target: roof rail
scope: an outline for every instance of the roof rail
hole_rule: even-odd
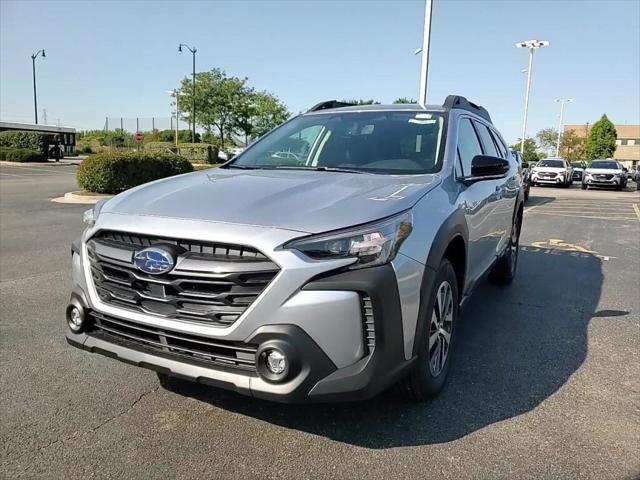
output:
[[[335,100],[327,100],[329,101],[324,101],[317,104],[310,108],[307,112],[312,112],[322,110],[353,106],[357,105],[353,103],[343,102]]]
[[[446,110],[450,110],[454,108],[463,109],[471,112],[483,118],[492,124],[492,121],[488,112],[484,107],[480,106],[469,101],[463,96],[455,95],[450,95],[446,97],[443,107]]]

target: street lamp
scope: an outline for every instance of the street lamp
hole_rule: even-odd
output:
[[[44,58],[46,58],[45,52],[44,48],[35,53],[31,55],[32,62],[33,82],[34,104],[35,124],[38,124],[37,101],[36,82],[35,60],[40,54]]]
[[[529,48],[529,60],[527,72],[527,86],[525,100],[524,116],[520,150],[522,155],[524,153],[524,147],[526,135],[527,121],[529,98],[531,85],[533,53],[535,49],[549,46],[549,41],[531,40],[526,41],[515,44],[517,48]]]
[[[560,117],[558,131],[558,136],[556,152],[556,157],[559,157],[560,148],[562,132],[563,123],[564,107],[565,103],[570,103],[574,101],[573,99],[568,99],[558,98],[553,101],[557,103],[560,103],[561,107],[560,112]]]
[[[178,48],[178,52],[182,53],[182,47],[186,47],[192,54],[192,61],[193,68],[192,72],[193,90],[192,119],[193,122],[192,127],[192,143],[195,143],[196,123],[195,117],[196,109],[196,88],[195,84],[196,80],[196,75],[195,58],[197,50],[194,46],[193,48],[185,44],[180,43]],[[176,101],[177,103],[177,96]]]
[[[423,31],[423,40],[422,47],[415,50],[414,54],[422,53],[421,62],[420,87],[419,96],[419,104],[423,107],[425,107],[427,102],[427,90],[428,68],[429,49],[431,28],[432,10],[433,3],[432,0],[425,0],[425,9]]]

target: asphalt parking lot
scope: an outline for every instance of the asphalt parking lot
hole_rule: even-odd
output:
[[[623,192],[533,187],[526,207],[518,278],[508,289],[482,285],[464,309],[450,381],[438,398],[421,405],[407,403],[395,389],[363,404],[290,406],[264,402],[200,386],[173,392],[159,388],[155,373],[75,349],[65,344],[63,317],[70,286],[70,243],[82,231],[81,214],[88,206],[55,204],[49,200],[76,188],[73,166],[21,167],[0,166],[0,446],[0,476],[9,478],[349,478],[554,479],[558,478],[621,479],[640,478],[640,193],[630,190]]]

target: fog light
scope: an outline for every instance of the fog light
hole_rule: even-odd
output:
[[[82,331],[84,326],[84,314],[78,307],[74,305],[70,305],[67,310],[67,322],[69,327],[74,333],[78,333]]]
[[[287,363],[285,355],[281,352],[277,350],[269,350],[266,354],[265,358],[265,362],[266,366],[270,373],[276,375],[280,375],[287,370]]]

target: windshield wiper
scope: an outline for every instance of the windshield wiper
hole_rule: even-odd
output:
[[[313,167],[299,166],[292,166],[281,165],[273,167],[276,169],[299,170],[317,171],[336,172],[360,174],[366,173],[362,171],[337,167],[317,166]]]

